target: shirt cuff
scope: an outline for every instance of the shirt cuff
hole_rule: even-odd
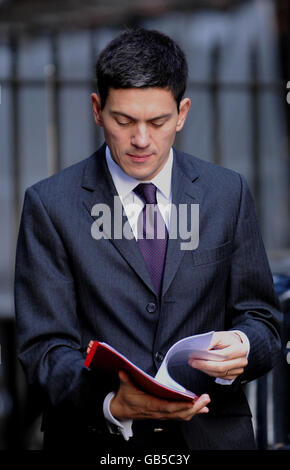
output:
[[[233,332],[237,334],[240,338],[242,343],[244,343],[247,347],[248,351],[247,352],[247,359],[250,351],[250,343],[248,338],[245,333],[244,333],[239,330],[230,330]],[[221,385],[231,385],[234,381],[235,379],[230,380],[221,378],[216,378],[215,382]]]
[[[106,419],[108,428],[112,434],[121,434],[127,442],[133,435],[132,428],[133,419],[119,421],[112,416],[110,409],[110,405],[111,401],[115,395],[114,392],[110,392],[105,398],[103,405],[103,411],[105,419]]]

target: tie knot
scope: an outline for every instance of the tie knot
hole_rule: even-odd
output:
[[[143,201],[147,204],[157,204],[156,193],[156,186],[152,183],[140,183],[135,189],[134,187],[134,192],[139,196],[140,196]]]

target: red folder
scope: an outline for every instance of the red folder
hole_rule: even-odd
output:
[[[115,374],[122,370],[126,371],[136,386],[146,392],[161,398],[169,400],[188,401],[193,402],[199,397],[190,391],[178,391],[170,387],[163,385],[148,374],[139,368],[112,347],[105,343],[94,341],[84,363],[84,366],[98,371]]]

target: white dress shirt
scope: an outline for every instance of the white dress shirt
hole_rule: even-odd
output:
[[[137,221],[140,213],[144,207],[144,203],[140,197],[133,191],[140,182],[141,181],[126,174],[116,162],[112,159],[109,148],[106,146],[106,158],[108,167],[118,194],[122,203],[125,212],[134,235],[137,241]],[[171,179],[173,160],[173,152],[171,148],[167,161],[164,166],[158,174],[151,180],[146,181],[146,183],[152,183],[157,187],[156,196],[159,209],[167,227],[169,229],[171,206]]]
[[[138,217],[143,208],[144,203],[141,199],[133,190],[140,182],[139,180],[127,175],[113,159],[107,145],[106,150],[106,159],[109,171],[111,175],[125,212],[134,235],[137,241],[137,223]],[[169,232],[172,196],[171,189],[171,182],[173,159],[173,151],[171,147],[168,159],[159,173],[147,183],[153,183],[157,188],[156,196],[159,209]],[[122,434],[125,440],[129,440],[132,435],[132,426],[133,420],[130,419],[121,421],[121,422],[114,418],[110,411],[110,403],[115,394],[111,391],[105,398],[103,405],[103,411],[109,428],[112,433],[117,432]],[[249,341],[246,335],[240,331],[236,331],[239,335],[242,341],[246,343],[249,351]],[[215,382],[225,385],[229,385],[234,381],[230,380],[217,378]]]
[[[132,177],[125,173],[121,168],[113,159],[107,145],[106,150],[106,159],[108,167],[125,212],[134,235],[137,241],[137,222],[139,215],[144,207],[144,203],[140,197],[134,192],[135,187],[141,184],[139,180]],[[157,187],[156,195],[158,207],[169,231],[171,204],[171,180],[173,160],[173,151],[171,148],[169,156],[164,166],[158,174],[151,180],[145,181],[153,184]],[[113,391],[106,396],[103,405],[103,410],[108,426],[112,433],[117,429],[123,436],[126,441],[133,435],[132,430],[132,424],[133,420],[124,420],[120,422],[114,418],[110,411],[110,403],[114,395]]]

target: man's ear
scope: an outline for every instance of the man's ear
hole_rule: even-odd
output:
[[[183,127],[185,123],[191,104],[191,102],[189,98],[184,98],[180,103],[179,109],[179,113],[178,118],[176,129],[177,132],[181,130]]]
[[[103,126],[102,114],[101,107],[101,102],[99,94],[93,93],[91,95],[91,100],[94,117],[96,124],[101,127]]]

